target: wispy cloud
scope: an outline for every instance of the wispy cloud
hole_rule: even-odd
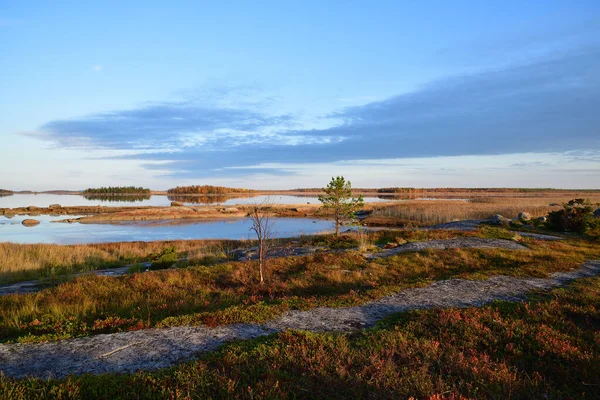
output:
[[[92,68],[92,69],[94,72],[98,72],[102,71],[103,68],[102,65],[94,65]]]
[[[291,115],[278,115],[268,111],[273,98],[266,102],[247,100],[253,96],[243,95],[236,101],[236,91],[231,88],[213,91],[215,97],[145,104],[137,108],[67,120],[50,121],[41,127],[37,136],[66,147],[104,148],[140,152],[127,157],[144,160],[168,162],[167,168],[177,177],[234,176],[252,172],[254,167],[266,163],[322,163],[361,160],[472,155],[488,155],[535,152],[557,152],[600,149],[600,114],[596,111],[600,100],[600,46],[589,46],[526,64],[445,79],[428,84],[418,91],[363,105],[345,108],[328,116],[341,123],[326,129],[298,129],[299,122]],[[270,168],[269,173],[276,173],[278,168]]]

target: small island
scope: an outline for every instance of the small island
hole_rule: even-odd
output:
[[[86,189],[82,192],[84,196],[95,195],[112,196],[133,195],[151,195],[151,190],[147,188],[131,186],[126,186],[116,187],[108,186],[110,187],[90,188]]]
[[[256,190],[241,188],[233,188],[221,186],[203,185],[193,185],[189,186],[183,186],[169,189],[167,193],[171,195],[222,195],[226,194],[247,193],[256,193]]]

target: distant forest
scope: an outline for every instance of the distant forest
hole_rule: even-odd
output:
[[[93,188],[89,188],[83,191],[83,195],[131,195],[129,194],[137,195],[144,194],[148,195],[151,193],[150,189],[141,187],[127,186],[129,187],[109,187]]]
[[[393,188],[384,188],[376,189],[377,193],[395,193],[399,194],[420,193],[426,192],[429,193],[462,193],[466,192],[473,193],[518,193],[541,192],[570,191],[566,189],[544,188],[410,188],[397,187]],[[576,191],[595,191],[593,190],[577,189]],[[367,192],[375,189],[366,189]]]
[[[352,188],[353,192],[367,193],[394,194],[403,194],[432,193],[511,193],[523,193],[546,192],[595,192],[599,189],[567,189],[545,188],[425,188],[403,187],[393,187],[389,188]],[[297,188],[290,191],[302,193],[318,192],[324,190],[321,188]]]
[[[232,188],[219,186],[205,185],[193,185],[191,186],[184,186],[180,187],[172,188],[167,191],[168,194],[178,195],[185,194],[215,195],[231,194],[236,193],[251,193],[258,192],[255,190],[240,188]]]
[[[149,194],[139,194],[85,194],[86,199],[91,200],[96,200],[112,202],[128,202],[132,203],[137,202],[141,202],[145,200],[149,200],[152,196]]]

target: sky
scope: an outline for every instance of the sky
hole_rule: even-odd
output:
[[[161,189],[197,183],[261,189],[284,189],[325,186],[332,176],[343,175],[356,187],[510,187],[600,188],[600,1],[588,1],[332,1],[103,1],[99,2],[0,0],[0,188],[19,190],[84,189],[88,187],[131,185]]]

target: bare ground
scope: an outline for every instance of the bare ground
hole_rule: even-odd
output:
[[[222,344],[234,340],[245,340],[267,335],[287,329],[302,329],[315,332],[332,331],[346,332],[373,326],[378,321],[391,314],[410,310],[443,307],[459,307],[480,306],[495,300],[519,301],[523,299],[527,291],[552,288],[564,285],[575,279],[594,276],[600,273],[600,261],[588,261],[578,269],[569,272],[552,274],[549,278],[520,278],[504,276],[495,276],[488,279],[474,281],[459,279],[440,281],[426,287],[409,289],[387,297],[360,306],[343,308],[318,308],[307,311],[291,311],[266,324],[241,324],[218,327],[176,327],[109,334],[38,344],[0,344],[0,369],[7,376],[20,377],[31,376],[43,378],[52,377],[64,377],[70,374],[126,372],[164,368],[194,358],[200,353],[214,350]]]
[[[514,241],[501,239],[492,239],[469,237],[460,237],[451,239],[426,241],[409,243],[393,248],[374,253],[365,253],[364,257],[368,259],[382,258],[392,256],[404,252],[425,250],[426,249],[438,249],[461,248],[500,248],[512,250],[527,250],[527,247]]]

